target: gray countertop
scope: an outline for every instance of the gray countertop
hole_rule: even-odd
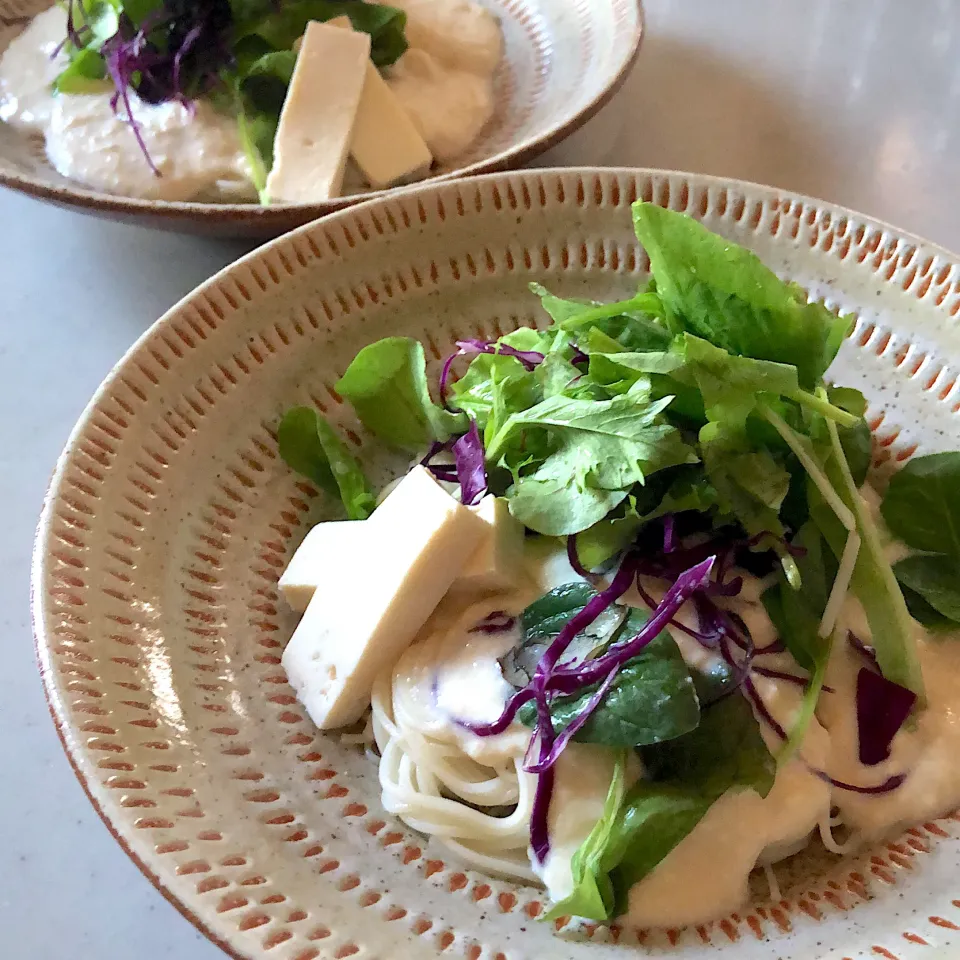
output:
[[[94,220],[6,192],[0,193],[0,403],[5,414],[4,441],[0,449],[0,500],[10,507],[0,548],[4,668],[0,673],[0,767],[5,773],[0,799],[0,915],[5,957],[47,959],[61,956],[64,931],[70,930],[71,960],[211,960],[222,955],[153,890],[104,829],[72,775],[50,722],[35,668],[27,598],[32,537],[46,482],[70,428],[104,375],[138,336],[179,297],[246,249],[246,245],[165,235]],[[647,34],[638,67],[614,102],[584,130],[542,160],[543,165],[589,164],[638,165],[700,171],[773,184],[852,207],[959,250],[960,226],[954,212],[960,196],[960,59],[960,9],[950,0],[724,0],[648,0]]]

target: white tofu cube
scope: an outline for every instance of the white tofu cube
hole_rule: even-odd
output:
[[[305,32],[280,118],[274,146],[274,162],[266,183],[266,191],[271,201],[292,203],[322,201],[340,196],[346,160],[369,64],[370,40],[369,34],[345,30],[326,24],[310,21]]]
[[[428,172],[433,160],[433,156],[409,115],[372,62],[369,63],[350,145],[350,153],[371,187],[382,188],[412,180]],[[350,19],[339,17],[327,23],[343,28],[351,29]]]
[[[285,600],[292,609],[301,613],[306,610],[317,589],[321,584],[324,571],[348,558],[352,559],[363,540],[365,526],[369,521],[348,520],[319,523],[310,530],[279,580],[278,586]]]
[[[406,476],[369,521],[356,524],[358,536],[348,556],[328,557],[316,578],[319,586],[281,658],[289,680],[316,725],[322,729],[338,728],[358,720],[368,705],[373,682],[378,672],[394,663],[427,620],[482,541],[487,526],[477,514],[445,493],[425,468],[417,466]]]
[[[486,524],[487,532],[484,538],[450,589],[457,594],[480,593],[514,588],[526,580],[524,569],[524,526],[510,514],[507,500],[488,495],[475,507],[471,508]]]

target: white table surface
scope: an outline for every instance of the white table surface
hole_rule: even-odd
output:
[[[0,620],[4,653],[0,675],[0,915],[5,957],[54,960],[66,929],[72,936],[71,960],[215,960],[222,955],[160,897],[115,844],[84,797],[63,755],[47,712],[35,666],[28,608],[29,567],[33,533],[48,475],[74,421],[104,375],[140,333],[178,298],[245,249],[244,244],[177,237],[99,221],[0,191],[0,406],[4,421],[0,458],[0,498],[6,517],[0,542]],[[641,165],[700,171],[769,183],[847,205],[959,250],[960,58],[960,8],[946,0],[649,0],[647,34],[638,67],[615,102],[583,131],[545,158],[544,164]]]

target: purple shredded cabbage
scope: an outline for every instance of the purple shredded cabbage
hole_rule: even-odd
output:
[[[832,777],[824,771],[813,767],[809,767],[810,771],[816,776],[825,782],[839,789],[863,795],[879,795],[888,793],[900,787],[906,781],[906,774],[897,774],[891,776],[881,784],[870,786],[863,786],[849,783]]]
[[[584,352],[575,344],[569,344],[573,353],[570,361],[573,366],[578,367],[589,365],[589,356]]]
[[[618,642],[609,648],[600,656],[579,665],[557,667],[553,672],[553,679],[577,678],[581,687],[602,681],[611,670],[617,669],[634,657],[667,626],[685,602],[708,581],[715,558],[709,557],[681,575],[665,594],[656,610],[638,634],[629,640]],[[549,648],[541,663],[549,657]],[[621,573],[627,565],[626,560],[621,568]],[[555,659],[549,668],[556,667]]]
[[[780,637],[767,645],[756,650],[756,656],[760,656],[780,654],[786,652],[786,645]]]
[[[576,534],[567,536],[566,549],[569,564],[575,572],[582,577],[589,579],[593,576],[583,565],[579,557],[576,542]]]
[[[773,716],[768,709],[759,694],[749,675],[743,679],[742,687],[754,709],[762,721],[782,740],[786,742],[788,738],[786,731]]]
[[[912,711],[917,699],[916,693],[886,679],[866,666],[858,672],[856,690],[856,704],[859,740],[859,761],[868,766],[878,765],[889,757],[892,741]]]
[[[498,610],[490,613],[467,632],[472,633],[479,633],[492,635],[507,632],[513,629],[516,625],[517,619],[504,611]]]
[[[796,685],[805,688],[809,685],[809,678],[804,677],[783,671],[768,668],[758,665],[754,665],[751,670],[754,674],[772,679],[782,680]]]
[[[456,467],[452,464],[433,464],[432,460],[441,454],[451,451],[454,442],[452,439],[445,442],[435,441],[419,464],[427,468],[437,480],[452,483],[458,483],[459,479],[456,471]]]
[[[560,755],[568,743],[586,723],[607,695],[619,671],[619,665],[612,668],[605,679],[583,707],[580,712],[556,738],[548,751],[542,752],[538,762],[525,764],[524,769],[529,773],[542,774],[552,767],[558,760]]]
[[[664,554],[669,554],[675,552],[677,545],[677,541],[675,529],[675,518],[673,514],[667,514],[663,519],[663,550]]]
[[[461,356],[485,354],[500,354],[514,357],[519,360],[528,371],[535,369],[545,358],[544,354],[534,351],[521,351],[509,345],[493,341],[486,341],[475,338],[464,340],[456,341],[457,351],[446,358],[443,365],[439,381],[439,393],[442,405],[446,406],[449,381],[454,361]]]
[[[453,446],[457,478],[461,487],[461,502],[468,506],[475,506],[487,492],[488,488],[485,460],[485,453],[476,422],[474,419],[467,433],[458,439]]]
[[[487,723],[476,723],[455,718],[455,722],[461,727],[480,737],[486,737],[498,735],[504,733],[514,721],[517,713],[522,706],[536,698],[536,691],[532,685],[528,685],[512,696],[508,701],[501,715],[497,720]]]
[[[104,43],[101,49],[107,71],[115,87],[115,92],[111,100],[113,112],[118,113],[118,105],[122,101],[128,124],[146,161],[155,176],[160,177],[161,173],[154,163],[145,144],[140,126],[134,114],[130,97],[134,75],[145,68],[151,59],[146,51],[146,36],[142,30],[134,32],[132,36],[125,37],[122,22],[121,29],[111,38]]]
[[[855,634],[851,631],[848,631],[847,638],[850,646],[862,656],[879,672],[879,666],[874,648],[866,644]]]
[[[550,849],[549,828],[549,809],[554,788],[555,772],[553,767],[548,767],[537,779],[531,813],[530,830],[530,841],[531,847],[538,863],[542,864],[546,859]]]
[[[110,104],[117,115],[122,102],[126,120],[146,161],[156,177],[161,176],[147,149],[139,123],[133,113],[130,91],[134,90],[140,99],[152,104],[176,100],[192,111],[193,99],[206,93],[219,84],[222,69],[232,63],[231,39],[233,16],[229,0],[165,0],[160,9],[151,13],[138,25],[124,12],[120,13],[118,31],[104,42],[100,50],[107,73],[116,88]],[[68,0],[65,44],[69,42],[78,50],[83,48],[87,24],[77,28],[75,18],[75,0]]]
[[[634,557],[628,555],[623,561],[619,569],[608,587],[594,596],[564,627],[542,656],[535,672],[534,682],[545,682],[557,667],[561,657],[575,637],[589,626],[609,607],[627,592],[635,578],[636,568]]]

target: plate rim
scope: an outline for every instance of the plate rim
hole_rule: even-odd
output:
[[[269,205],[152,200],[114,195],[85,188],[53,185],[31,175],[7,173],[0,167],[0,186],[36,199],[101,217],[151,223],[166,229],[177,230],[192,223],[212,229],[226,225],[235,225],[265,232],[280,229],[287,231],[294,222],[298,227],[363,204],[458,180],[505,172],[522,167],[565,140],[595,117],[623,87],[637,62],[646,33],[646,14],[643,0],[625,0],[635,9],[637,25],[631,36],[626,54],[616,71],[594,98],[580,110],[563,121],[553,124],[537,137],[508,147],[493,156],[410,185],[388,188],[358,195],[361,199],[343,197],[320,203],[273,204]]]
[[[45,628],[46,604],[43,587],[48,561],[45,545],[64,472],[76,442],[86,428],[100,400],[120,376],[128,361],[197,295],[216,285],[241,265],[258,260],[292,239],[316,228],[318,224],[330,224],[396,198],[394,191],[348,206],[293,229],[230,262],[179,299],[139,335],[107,373],[80,414],[58,456],[45,490],[31,553],[29,602],[34,651],[47,706],[65,756],[83,791],[111,836],[155,889],[202,934],[234,960],[250,960],[250,956],[226,940],[199,914],[178,897],[153,870],[145,858],[135,851],[119,831],[105,805],[97,799],[79,762],[85,752],[66,735],[73,727],[51,677],[50,639]],[[404,197],[435,194],[451,187],[507,183],[511,178],[611,176],[637,178],[681,178],[700,186],[765,191],[834,215],[850,217],[960,265],[960,255],[946,247],[880,219],[839,204],[777,186],[737,178],[652,167],[586,166],[537,168],[499,172],[448,180],[434,180],[402,191]]]

